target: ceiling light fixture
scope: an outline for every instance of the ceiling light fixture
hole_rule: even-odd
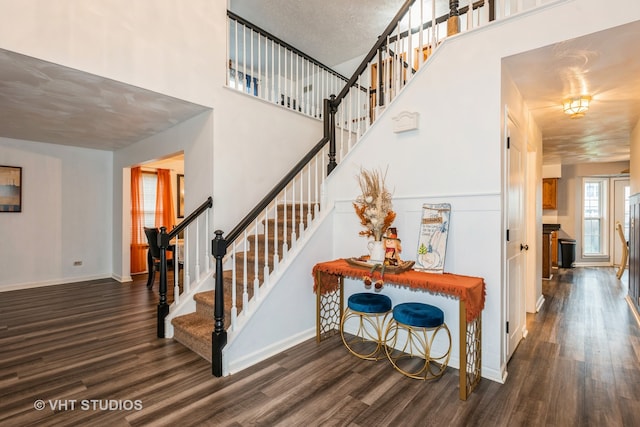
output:
[[[570,115],[571,118],[579,118],[584,116],[589,107],[589,104],[591,100],[591,96],[579,96],[581,97],[568,98],[563,101],[563,109],[564,113]]]

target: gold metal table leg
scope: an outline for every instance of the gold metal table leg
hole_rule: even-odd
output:
[[[464,301],[460,300],[459,305],[459,356],[460,360],[459,375],[459,396],[461,400],[466,400],[468,396],[467,383],[467,331],[466,308]]]
[[[479,383],[481,376],[481,314],[475,319],[468,324],[466,318],[466,307],[464,301],[460,301],[459,318],[460,347],[459,396],[461,400],[466,400],[470,394]]]
[[[316,340],[318,343],[324,339],[334,334],[339,332],[340,322],[343,311],[343,292],[344,278],[339,275],[339,285],[337,290],[331,292],[323,293],[321,288],[316,289],[316,309],[317,313],[316,330]],[[317,283],[321,283],[318,279]]]

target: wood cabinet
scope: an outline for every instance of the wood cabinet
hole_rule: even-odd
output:
[[[542,269],[542,279],[549,279],[552,277],[551,268],[551,244],[550,233],[546,232],[543,234]]]
[[[542,205],[543,209],[557,209],[557,178],[543,178],[542,193]]]
[[[557,231],[553,231],[550,235],[551,241],[551,265],[554,267],[558,267],[558,235]]]

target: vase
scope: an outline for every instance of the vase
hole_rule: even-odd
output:
[[[369,261],[371,262],[380,263],[384,262],[385,256],[385,248],[382,241],[371,241],[368,243],[369,257],[370,255]]]

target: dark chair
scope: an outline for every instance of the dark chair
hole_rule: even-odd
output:
[[[147,287],[152,289],[155,278],[155,272],[160,270],[160,248],[158,244],[158,236],[159,232],[158,228],[152,228],[144,227],[144,231],[147,239],[149,248],[147,257],[148,261],[148,276]],[[167,248],[170,252],[174,250],[174,246],[172,245]]]

